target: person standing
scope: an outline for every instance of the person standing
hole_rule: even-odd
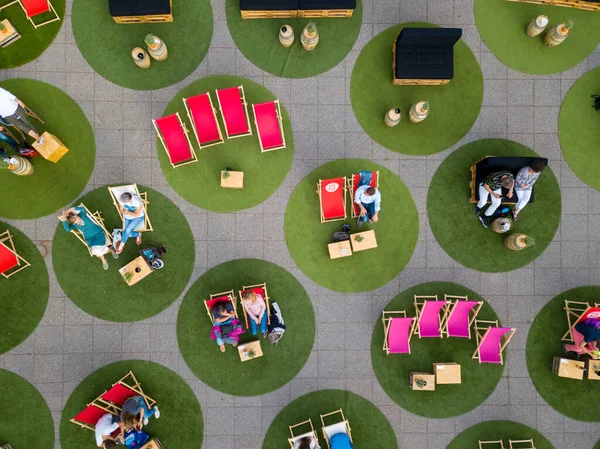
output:
[[[354,202],[359,206],[359,216],[357,222],[358,228],[362,227],[365,222],[378,222],[378,216],[381,206],[381,195],[378,189],[367,184],[357,187],[354,197]]]
[[[117,246],[116,253],[119,254],[123,251],[125,244],[130,237],[136,238],[136,244],[140,245],[142,241],[142,237],[141,232],[136,231],[136,228],[143,227],[145,218],[145,214],[142,200],[138,195],[126,192],[121,195],[119,200],[120,204],[120,210],[123,216],[123,220],[124,222],[121,240]]]
[[[479,200],[474,210],[474,212],[478,217],[484,227],[488,229],[489,223],[489,217],[493,215],[501,203],[502,193],[502,187],[503,187],[509,190],[507,197],[512,199],[514,184],[514,177],[509,171],[501,171],[486,175],[479,186]],[[480,214],[483,207],[485,206],[490,195],[491,195],[491,204],[486,210],[484,215]]]
[[[531,197],[533,186],[546,166],[545,162],[540,159],[534,159],[530,165],[520,169],[515,179],[515,190],[517,195],[518,201],[512,213],[513,220],[516,222],[518,219],[518,215],[520,212],[526,205],[529,201]]]
[[[14,126],[24,133],[32,137],[35,141],[39,141],[40,137],[35,128],[29,120],[25,108],[25,104],[15,96],[3,88],[0,88],[0,116],[9,124]]]

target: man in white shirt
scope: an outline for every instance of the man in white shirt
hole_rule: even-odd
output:
[[[114,432],[120,428],[122,432],[124,427],[123,427],[119,417],[111,414],[112,413],[107,413],[100,418],[96,424],[95,429],[95,437],[97,446],[107,449],[114,447],[116,442],[111,435]],[[118,439],[122,439],[121,434],[115,438]]]
[[[122,238],[116,249],[116,253],[119,254],[123,251],[126,241],[131,237],[136,238],[137,245],[140,245],[142,241],[142,236],[140,232],[136,231],[136,228],[140,228],[144,226],[144,219],[145,214],[142,199],[135,193],[124,192],[119,199],[120,205],[120,209],[124,219],[124,224],[122,234]]]
[[[354,197],[354,202],[358,205],[360,212],[357,222],[358,228],[362,227],[365,222],[378,222],[378,214],[381,204],[381,195],[378,189],[375,188],[368,185],[364,185],[357,188]]]
[[[40,137],[34,127],[28,119],[24,103],[11,93],[0,87],[0,116],[7,122],[26,134],[38,141]]]

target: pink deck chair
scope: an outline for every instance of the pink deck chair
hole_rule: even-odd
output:
[[[351,201],[352,205],[351,210],[351,214],[352,218],[357,218],[360,212],[358,205],[354,201],[354,196],[360,184],[361,175],[358,173],[351,176],[348,181],[349,187],[351,194]],[[372,187],[379,188],[379,171],[371,172],[371,178],[369,184]]]
[[[36,29],[47,24],[61,20],[49,0],[15,0],[1,7],[0,10],[17,3],[21,6],[27,18]],[[35,23],[32,18],[45,13],[51,13],[54,17],[46,21]]]
[[[346,219],[347,215],[346,206],[346,196],[347,192],[346,185],[346,177],[342,177],[323,180],[319,180],[317,184],[317,192],[319,196],[320,210],[320,215],[321,223]]]
[[[417,316],[416,319],[416,328],[419,338],[442,338],[442,325],[446,319],[448,309],[446,301],[438,301],[436,296],[418,296],[414,295],[414,304]]]
[[[382,315],[382,320],[384,328],[384,339],[383,350],[388,354],[410,354],[410,340],[414,330],[414,326],[415,322],[413,317],[406,317],[406,311],[384,311]]]
[[[252,135],[252,131],[248,115],[247,106],[243,86],[239,86],[226,89],[216,90],[219,107],[225,127],[225,131],[228,139],[250,135]]]
[[[478,345],[472,357],[478,359],[480,363],[503,364],[503,352],[514,333],[517,330],[513,328],[498,327],[498,321],[487,321],[475,320],[475,328]],[[490,325],[495,324],[495,326]]]
[[[225,142],[224,141],[221,131],[209,93],[205,93],[192,97],[183,99],[184,104],[200,149]]]
[[[169,158],[171,165],[175,168],[190,163],[197,162],[197,158],[188,135],[188,131],[180,118],[179,112],[165,117],[153,120],[153,123],[158,136]]]
[[[279,100],[275,100],[270,102],[252,105],[259,141],[261,152],[271,151],[281,149],[286,147]]]
[[[447,318],[442,328],[442,334],[448,337],[465,338],[471,339],[471,328],[483,303],[482,301],[471,301],[465,296],[461,297],[445,295],[445,299],[449,306],[449,310]]]

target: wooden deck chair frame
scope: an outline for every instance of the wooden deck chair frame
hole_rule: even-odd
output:
[[[495,447],[491,449],[499,449],[497,446],[499,445],[501,449],[505,449],[504,445],[502,440],[494,440],[486,441],[478,440],[479,448],[480,449],[485,449],[484,445],[495,445]]]
[[[444,299],[447,303],[448,311],[446,318],[442,326],[442,336],[450,337],[448,331],[448,323],[455,308],[459,300],[460,301],[469,301],[468,296],[462,296],[450,295],[444,294]],[[480,310],[483,305],[483,301],[477,301],[478,304],[471,309],[469,313],[470,316],[468,325],[469,331],[469,339],[471,339],[471,328],[473,325]]]
[[[320,217],[321,223],[333,222],[335,221],[346,220],[348,215],[347,210],[347,179],[344,175],[342,185],[343,191],[344,213],[344,217],[337,218],[331,219],[324,219],[322,204],[322,198],[321,193],[322,189],[321,184],[322,186],[322,182],[321,178],[317,183],[317,193],[319,197]]]
[[[13,449],[12,446],[8,443],[4,443],[1,447],[0,445],[0,449]]]
[[[37,24],[33,21],[31,17],[28,16],[27,12],[24,7],[20,0],[16,0],[9,3],[1,7],[0,6],[0,10],[17,3],[20,5],[25,15],[30,22],[34,27],[36,29],[40,27],[56,21],[61,21],[60,17],[57,13],[52,4],[50,0],[46,0],[49,7],[49,11],[43,14],[52,12],[55,16],[54,18],[41,23]],[[43,124],[45,122],[40,120]],[[35,117],[39,119],[36,115]]]
[[[189,131],[184,123],[181,119],[178,112],[174,113],[177,117],[182,128],[184,134],[188,143],[192,158],[188,160],[174,164],[171,161],[171,157],[168,151],[167,146],[165,142],[161,132],[156,123],[155,119],[152,120],[153,125],[165,152],[173,168],[177,168],[191,163],[198,162],[197,156],[194,150],[193,146],[189,137]],[[194,126],[193,121],[192,122],[192,126]]]
[[[389,334],[389,330],[391,323],[392,318],[407,318],[406,313],[403,309],[402,311],[382,311],[382,322],[384,330],[384,337],[383,350],[390,356],[388,339]],[[410,341],[412,336],[415,332],[415,326],[416,320],[413,319],[409,333],[408,337],[409,355],[410,353]]]
[[[132,186],[136,194],[140,197],[142,201],[145,214],[144,215],[144,229],[137,228],[136,231],[141,232],[149,232],[153,231],[152,225],[148,213],[148,207],[147,192],[140,193],[136,183],[129,185],[109,186],[108,189],[113,200],[113,203],[117,209],[117,210],[122,221],[122,225],[124,228],[124,219],[123,215],[120,211],[119,202],[111,188],[120,187]]]
[[[492,327],[499,327],[498,321],[478,320],[476,319],[474,323],[474,327],[477,345],[476,349],[473,354],[472,358],[477,359],[480,364],[482,363],[479,353],[480,347],[487,334]],[[499,350],[500,364],[503,365],[503,354],[506,347],[514,335],[516,328],[511,328],[511,332],[507,335],[503,336],[505,342],[501,342]],[[479,331],[486,330],[483,334]],[[480,327],[480,324],[486,324],[482,327]]]
[[[267,324],[270,324],[270,305],[266,282],[264,283],[247,286],[244,285],[241,290],[238,291],[239,298],[241,307],[244,315],[244,320],[247,328],[249,328],[249,324],[246,311],[243,302],[242,296],[244,291],[256,288],[262,288],[264,292],[264,299],[266,307],[267,320]]]
[[[215,109],[211,98],[209,92],[206,92],[207,97],[208,97],[212,112],[217,128],[220,140],[208,144],[202,145],[199,139],[196,126],[187,103],[187,98],[183,98],[183,102],[190,122],[199,147],[201,149],[220,144],[224,143],[223,135],[217,118],[216,109]]]
[[[519,440],[515,440],[509,439],[509,449],[536,449],[534,445],[533,439]],[[522,446],[526,444],[528,445],[526,446]]]
[[[239,317],[237,311],[237,302],[235,294],[233,289],[231,290],[222,292],[215,294],[210,294],[209,301],[223,296],[229,296],[231,302],[233,306],[234,314],[239,321]],[[204,300],[204,304],[208,315],[210,319],[212,324],[214,325],[214,321],[211,309],[207,303],[207,300]]]
[[[266,149],[263,146],[259,131],[254,104],[252,104],[252,107],[255,125],[257,129],[258,140],[262,152],[273,151],[286,148],[285,132],[284,131],[281,112],[279,99],[277,99],[272,102],[275,103],[276,115],[279,126],[279,129],[281,133],[282,139],[282,145],[277,147]]]
[[[290,431],[291,436],[288,440],[291,449],[295,449],[294,446],[294,439],[300,436],[304,435],[308,436],[311,433],[316,441],[318,441],[318,437],[316,432],[314,429],[311,418],[307,420],[291,426],[288,426]],[[294,434],[294,429],[308,424],[312,432],[307,432],[297,435]]]
[[[249,117],[247,103],[244,90],[243,85],[239,85],[238,88],[240,96],[245,113],[248,129],[248,133],[240,134],[234,136],[230,136],[228,132],[227,126],[225,120],[225,118],[218,93],[216,93],[218,103],[221,114],[224,124],[225,133],[227,137],[227,139],[231,139],[241,137],[253,135],[250,119]]]
[[[422,309],[425,305],[425,301],[439,301],[437,295],[425,296],[414,295],[414,305],[416,314],[415,319],[414,332],[419,336],[417,337],[422,338],[420,334],[419,327],[418,325],[422,316]],[[441,316],[439,319],[438,325],[440,333],[440,338],[443,338],[443,325],[447,318],[449,306],[447,302],[441,310]]]
[[[16,249],[14,244],[13,237],[8,228],[6,231],[0,234],[0,243],[6,246],[9,250],[13,252],[17,260],[17,267],[10,268],[8,275],[6,272],[0,273],[7,279],[18,272],[32,265],[18,253]]]
[[[104,392],[92,401],[86,404],[86,408],[92,406],[92,405],[108,413],[110,413],[116,416],[120,416],[121,409],[122,409],[119,405],[111,403],[100,398],[108,391],[106,389]],[[87,423],[79,421],[74,418],[70,418],[70,422],[78,425],[83,428],[89,430],[94,431],[96,428]]]
[[[348,180],[347,181],[348,185],[348,189],[350,193],[351,197],[351,208],[350,206],[351,212],[351,218],[357,218],[358,214],[355,213],[354,206],[354,176],[357,174],[352,174]],[[377,174],[377,181],[375,187],[377,189],[379,189],[379,185],[380,173],[378,169],[375,173]]]
[[[330,444],[329,439],[325,430],[324,418],[334,415],[339,414],[341,415],[342,420],[337,423],[345,423],[347,433],[349,437],[351,442],[353,442],[350,425],[344,414],[341,408],[337,410],[326,414],[320,414],[320,418],[322,426],[322,430],[323,436],[329,449],[331,448]]]
[[[104,225],[104,219],[101,215],[101,212],[97,210],[96,212],[92,213],[89,210],[82,202],[77,206],[84,208],[86,213],[91,220],[100,227],[102,228],[111,246],[113,245],[113,241],[112,236],[108,231]],[[89,252],[90,256],[94,257],[91,251],[91,249],[86,242],[84,237],[81,231],[77,229],[71,229],[70,233],[71,231],[85,246]],[[59,218],[60,222],[65,221],[60,215]]]
[[[575,301],[565,300],[565,304],[564,309],[566,313],[567,320],[569,328],[568,329],[561,339],[561,341],[565,341],[574,342],[572,332],[579,320],[591,307],[588,302],[581,302]]]
[[[130,389],[142,397],[144,400],[148,409],[151,409],[157,402],[149,396],[145,394],[139,382],[132,371],[129,371],[128,373],[112,385],[113,387],[118,384]],[[117,407],[120,412],[122,406],[115,404],[101,398],[100,401],[108,405]]]

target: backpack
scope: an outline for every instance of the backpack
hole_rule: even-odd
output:
[[[345,223],[342,227],[342,231],[334,232],[332,237],[334,243],[337,242],[349,240],[349,236],[351,229],[350,225]]]
[[[600,111],[600,95],[593,95],[590,97],[594,98],[594,105],[591,107],[594,107],[596,111]]]
[[[277,302],[271,302],[271,312],[269,316],[269,324],[267,332],[262,337],[267,339],[271,344],[276,345],[281,339],[286,328],[282,314]]]

